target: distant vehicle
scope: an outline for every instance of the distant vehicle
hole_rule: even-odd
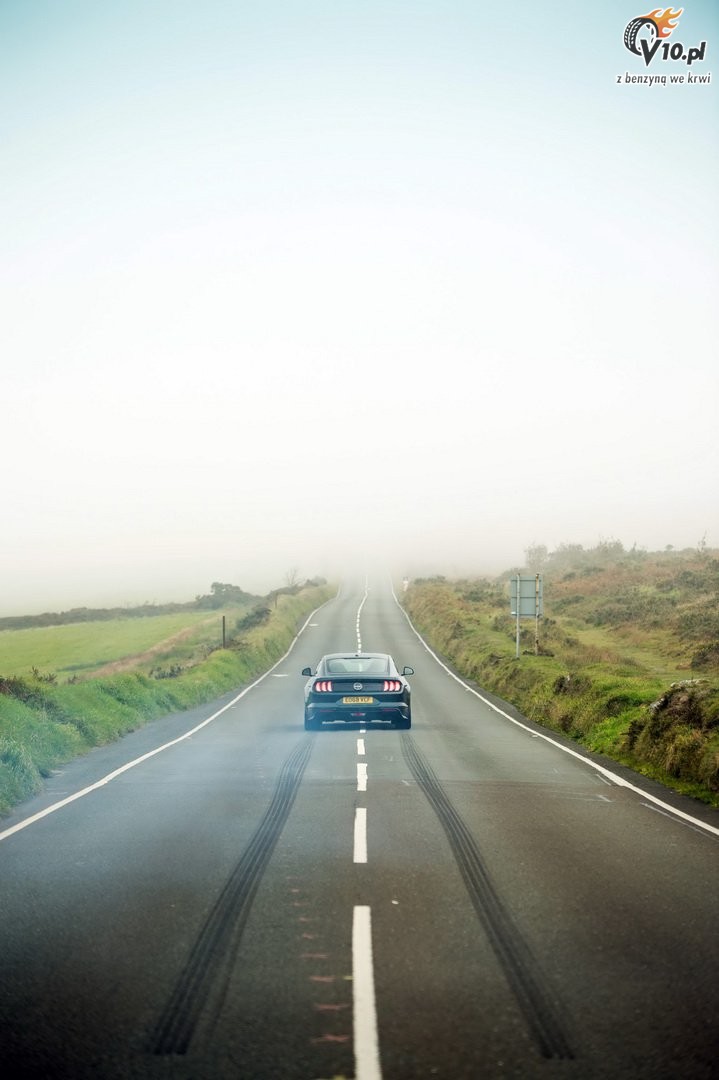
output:
[[[305,687],[304,722],[305,730],[320,730],[323,724],[372,723],[403,730],[411,729],[410,686],[405,677],[414,674],[414,668],[406,666],[399,672],[391,656],[383,653],[363,653],[336,653],[323,656],[314,674],[309,667],[302,669],[302,675],[309,677]]]

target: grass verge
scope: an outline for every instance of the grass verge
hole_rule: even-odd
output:
[[[515,620],[510,617],[506,583],[450,582],[440,578],[414,582],[404,596],[404,605],[418,631],[460,674],[517,707],[530,719],[574,739],[590,751],[607,756],[678,791],[719,807],[719,680],[713,670],[686,671],[680,659],[674,667],[666,658],[658,666],[654,644],[642,654],[640,628],[636,625],[631,649],[623,650],[624,635],[596,635],[585,643],[577,629],[576,605],[572,607],[574,625],[569,629],[563,618],[543,620],[540,655],[534,655],[534,628],[522,630],[519,659],[516,655]],[[663,648],[670,649],[668,635],[662,641]],[[581,581],[577,585],[586,604]]]
[[[40,790],[43,780],[53,769],[93,747],[109,742],[160,716],[198,706],[251,681],[273,665],[286,652],[305,617],[334,594],[334,588],[322,584],[275,596],[272,607],[258,609],[256,615],[239,620],[236,633],[226,647],[213,650],[200,661],[189,665],[172,663],[151,673],[141,670],[59,685],[54,675],[0,677],[0,814],[5,814],[17,803]]]

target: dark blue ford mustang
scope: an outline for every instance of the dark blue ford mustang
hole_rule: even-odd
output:
[[[399,672],[391,656],[383,653],[362,653],[335,653],[322,656],[313,675],[312,668],[304,668],[302,674],[309,677],[305,687],[304,726],[306,730],[319,730],[324,723],[360,724],[377,723],[405,731],[411,727],[410,687],[405,676],[414,674],[414,669],[406,666]]]

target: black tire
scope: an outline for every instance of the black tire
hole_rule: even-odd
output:
[[[306,731],[315,731],[320,730],[321,726],[321,722],[315,718],[305,714],[304,721],[304,727]]]
[[[397,720],[394,725],[396,730],[407,730],[411,729],[411,716]]]
[[[656,23],[652,19],[645,17],[640,17],[632,20],[625,29],[624,34],[624,43],[627,49],[637,55],[641,55],[640,49],[637,45],[637,38],[641,29],[650,28],[653,30],[655,39],[658,34],[658,28]]]

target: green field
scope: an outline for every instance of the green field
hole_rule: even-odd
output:
[[[201,647],[222,644],[222,613],[230,628],[244,609],[233,608],[210,614],[206,611],[192,611],[156,616],[123,618],[17,630],[0,630],[0,676],[28,676],[34,669],[44,674],[55,674],[60,681],[92,674],[109,664],[128,661],[141,668],[168,662],[187,662]]]

